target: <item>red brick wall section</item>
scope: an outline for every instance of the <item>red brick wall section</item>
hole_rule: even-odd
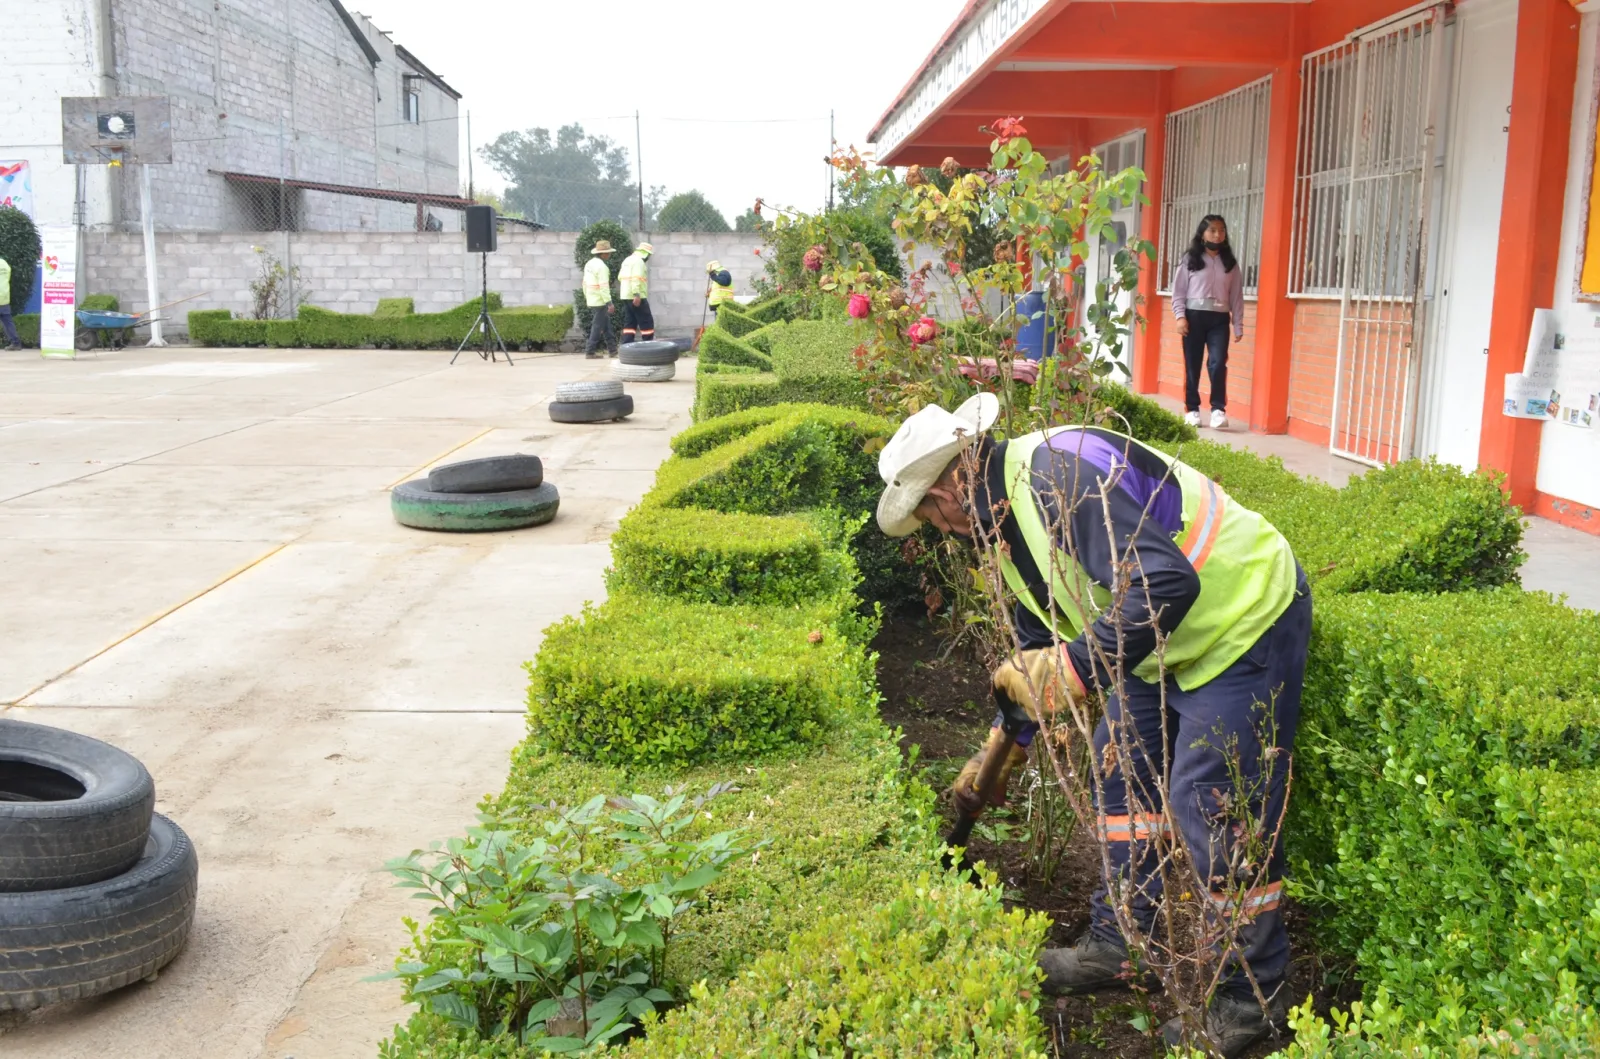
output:
[[[1255,344],[1253,329],[1256,306],[1252,300],[1245,303],[1245,337],[1242,342],[1230,343],[1228,366],[1228,412],[1230,420],[1243,426],[1250,422],[1250,404]],[[1182,402],[1184,394],[1184,368],[1181,338],[1169,323],[1172,319],[1170,297],[1157,297],[1156,311],[1162,314],[1159,392]],[[1209,379],[1203,376],[1200,387],[1203,414],[1209,415]]]
[[[1331,423],[1334,373],[1336,364],[1340,305],[1339,301],[1301,300],[1296,303],[1292,346],[1288,411],[1294,433],[1293,425],[1309,426],[1321,431],[1324,439]]]

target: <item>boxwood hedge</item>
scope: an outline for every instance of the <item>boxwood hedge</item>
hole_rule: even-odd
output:
[[[754,375],[707,374],[697,379],[696,420],[705,420],[751,407],[792,402],[811,402],[866,409],[866,386],[854,364],[852,353],[861,340],[856,322],[843,318],[774,324],[746,337],[759,336],[771,353],[765,353],[752,342],[739,341],[716,326],[707,329],[701,340],[702,355],[715,362],[736,363],[763,368],[763,373]]]
[[[459,344],[482,308],[482,299],[474,299],[441,313],[418,314],[411,311],[412,298],[384,299],[374,314],[345,314],[313,306],[302,306],[295,320],[236,320],[228,310],[199,310],[188,313],[190,340],[208,346],[265,346],[323,348],[356,348],[369,347],[404,349],[452,348]],[[571,306],[542,306],[504,307],[499,294],[491,292],[489,299],[491,315],[504,341],[513,348],[526,348],[559,340],[572,328]]]

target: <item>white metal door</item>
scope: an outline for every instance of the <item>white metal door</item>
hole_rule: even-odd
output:
[[[1435,132],[1435,106],[1443,69],[1443,22],[1448,6],[1442,3],[1354,38],[1316,57],[1325,63],[1355,63],[1350,99],[1349,165],[1342,224],[1341,300],[1329,448],[1338,455],[1376,466],[1405,459],[1412,454],[1428,228]]]

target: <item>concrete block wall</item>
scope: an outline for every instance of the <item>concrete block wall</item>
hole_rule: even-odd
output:
[[[335,232],[182,232],[157,234],[157,263],[162,303],[198,295],[173,311],[173,331],[184,335],[187,310],[227,308],[243,315],[252,306],[250,287],[267,253],[299,269],[306,303],[344,312],[371,312],[380,297],[413,296],[418,312],[441,312],[481,293],[481,258],[465,253],[461,233],[339,231]],[[761,238],[753,234],[667,233],[647,236],[655,249],[650,270],[651,302],[658,328],[664,335],[687,335],[702,322],[705,264],[715,258],[733,273],[737,294],[754,294],[753,279],[762,273]],[[577,233],[508,231],[501,232],[498,252],[487,256],[489,289],[501,293],[507,305],[570,304],[582,274],[572,258]],[[139,312],[148,308],[142,242],[138,234],[106,231],[86,235],[84,293],[115,293],[125,311]]]

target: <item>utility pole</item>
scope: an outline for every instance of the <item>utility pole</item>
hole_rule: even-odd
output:
[[[152,314],[161,307],[157,271],[155,232],[153,213],[153,199],[149,164],[140,164],[140,201],[144,248],[146,260],[147,297]],[[168,343],[164,340],[163,325],[159,315],[153,315],[150,325],[151,337],[146,345],[152,347],[164,347]]]
[[[636,175],[638,195],[638,229],[642,235],[645,230],[644,191],[642,176],[642,137],[640,129],[640,118],[639,113],[636,109],[635,119],[636,129]]]
[[[835,184],[834,169],[831,163],[836,147],[834,116],[834,110],[830,108],[830,140],[829,155],[830,163],[828,167],[828,184],[827,207],[830,212],[834,207],[834,190]]]

